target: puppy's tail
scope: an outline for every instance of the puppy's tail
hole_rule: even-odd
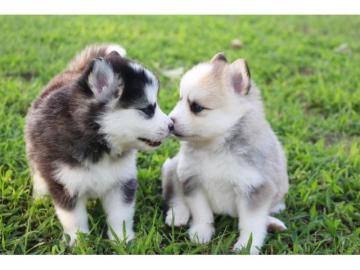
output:
[[[70,63],[67,69],[67,71],[71,72],[78,73],[84,70],[85,67],[95,58],[101,57],[105,57],[108,54],[114,51],[118,53],[121,57],[125,57],[126,55],[126,50],[122,47],[120,45],[112,44],[94,44],[87,47],[80,52]]]
[[[270,216],[268,218],[267,228],[268,232],[281,232],[286,230],[287,228],[285,224],[280,220],[274,217]],[[273,214],[279,213],[279,212],[283,211],[286,207],[286,206],[283,200],[282,200],[277,203],[270,209],[270,213]]]
[[[270,216],[268,216],[267,224],[267,228],[268,232],[281,232],[286,230],[287,228],[285,224],[280,220],[274,217]]]

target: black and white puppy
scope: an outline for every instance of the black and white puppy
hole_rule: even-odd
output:
[[[57,215],[62,224],[65,233],[70,236],[71,244],[75,242],[77,231],[88,232],[88,224],[86,206],[86,198],[91,197],[100,198],[107,216],[109,230],[108,235],[110,239],[115,238],[111,230],[121,239],[130,240],[134,238],[133,226],[134,200],[137,186],[136,149],[147,150],[157,147],[173,127],[172,121],[164,114],[157,103],[159,82],[153,73],[143,66],[125,57],[125,50],[117,45],[94,45],[83,50],[64,71],[51,80],[29,110],[26,121],[26,149],[34,183],[34,196],[48,193],[52,196]]]
[[[239,59],[229,64],[223,54],[216,54],[210,62],[200,64],[194,67],[183,76],[180,85],[180,99],[170,115],[174,122],[174,134],[182,141],[179,153],[173,158],[166,161],[163,167],[163,194],[170,208],[166,216],[166,224],[178,226],[185,225],[191,217],[189,236],[194,242],[203,243],[210,241],[214,233],[213,214],[224,214],[239,218],[239,226],[240,236],[233,249],[239,250],[245,247],[252,235],[251,254],[257,254],[262,246],[266,235],[266,228],[281,230],[287,229],[281,220],[271,217],[271,213],[277,212],[285,208],[284,197],[288,190],[287,162],[281,145],[265,116],[260,91],[250,79],[250,72],[245,60]]]

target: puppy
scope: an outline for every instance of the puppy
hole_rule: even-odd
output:
[[[162,169],[163,196],[169,208],[166,217],[166,224],[178,226],[186,225],[191,215],[192,220],[188,234],[192,240],[199,243],[205,243],[211,240],[214,232],[214,214],[224,214],[239,218],[240,237],[234,247],[235,252],[246,246],[252,235],[250,254],[258,254],[266,235],[267,228],[282,230],[287,229],[283,223],[269,214],[285,209],[284,196],[288,190],[287,162],[281,145],[265,117],[260,92],[250,78],[250,73],[246,62],[241,59],[229,64],[222,53],[214,56],[210,62],[197,65],[185,74],[180,83],[180,99],[170,115],[174,123],[174,134],[182,141],[179,153],[173,158],[166,161]]]
[[[111,240],[116,235],[120,239],[130,240],[134,238],[133,226],[134,200],[137,186],[136,155],[137,149],[150,150],[160,145],[162,141],[173,127],[172,122],[161,110],[157,102],[159,82],[153,73],[140,64],[126,58],[124,49],[116,45],[94,45],[83,50],[69,65],[64,71],[52,79],[32,105],[27,115],[25,135],[27,155],[31,169],[34,183],[34,196],[49,192],[52,197],[57,214],[65,233],[70,236],[70,244],[74,243],[77,231],[88,233],[88,224],[86,206],[86,198],[91,197],[100,198],[107,216],[107,221],[109,228],[108,235]]]

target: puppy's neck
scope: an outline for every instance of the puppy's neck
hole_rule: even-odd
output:
[[[225,134],[222,136],[218,136],[214,138],[204,140],[204,139],[201,140],[185,141],[181,143],[181,146],[186,148],[192,151],[216,152],[221,151],[222,151],[226,142],[226,139],[227,135]]]
[[[113,159],[119,159],[125,156],[129,153],[132,152],[137,151],[133,146],[132,144],[128,143],[116,143],[112,142],[111,145],[110,157]]]

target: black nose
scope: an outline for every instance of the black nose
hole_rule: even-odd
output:
[[[173,131],[174,129],[174,124],[172,123],[171,122],[168,126],[169,131]]]

